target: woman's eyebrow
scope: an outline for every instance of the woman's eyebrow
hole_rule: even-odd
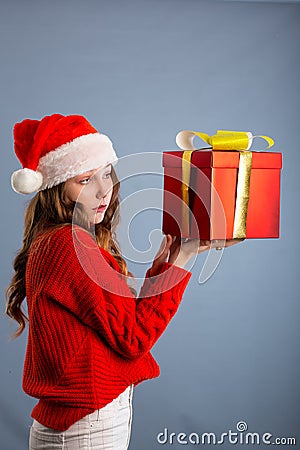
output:
[[[82,173],[84,174],[78,175],[78,180],[81,177],[88,176],[97,172],[97,170],[97,169],[92,169],[92,170]],[[111,165],[111,163],[108,164],[104,167],[100,169],[98,169],[99,173],[100,172],[104,171],[110,167]]]
[[[100,173],[101,172],[102,172],[108,169],[109,167],[110,169],[111,163],[108,163],[107,165],[100,169],[98,169]]]
[[[88,176],[96,171],[94,170],[90,170],[90,171],[82,173],[83,174],[78,175],[78,178],[86,176]]]

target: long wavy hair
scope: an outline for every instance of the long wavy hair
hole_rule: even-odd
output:
[[[69,200],[65,194],[65,182],[52,187],[38,192],[30,201],[26,209],[25,216],[23,245],[14,260],[13,267],[15,272],[9,285],[6,290],[6,314],[10,317],[18,322],[19,326],[17,330],[14,334],[14,337],[19,337],[24,330],[28,319],[22,308],[22,304],[26,296],[25,279],[26,264],[32,242],[39,233],[55,231],[59,228],[72,223],[80,226],[92,234],[89,219],[79,204],[75,206],[76,202]],[[121,272],[127,279],[129,288],[135,297],[137,296],[136,290],[130,285],[130,281],[135,283],[134,276],[128,269],[125,261],[122,257],[118,242],[116,236],[116,228],[120,220],[119,207],[119,196],[120,184],[113,166],[111,166],[111,173],[113,184],[113,190],[110,203],[101,222],[95,225],[94,233],[93,237],[101,247],[110,252],[117,262],[120,268]]]

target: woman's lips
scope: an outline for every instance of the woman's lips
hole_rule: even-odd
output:
[[[107,205],[103,205],[96,208],[94,208],[92,209],[98,212],[103,212],[107,207]]]

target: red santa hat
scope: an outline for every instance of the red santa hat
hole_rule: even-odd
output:
[[[110,163],[115,164],[118,160],[111,141],[107,136],[98,132],[82,115],[74,115],[64,116],[60,114],[54,114],[38,120],[26,119],[14,125],[14,146],[15,152],[23,167],[12,174],[11,179],[12,188],[18,193],[27,194],[40,191],[54,186],[84,172],[104,166]]]

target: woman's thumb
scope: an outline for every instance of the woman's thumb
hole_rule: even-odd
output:
[[[173,243],[173,239],[171,235],[169,234],[168,233],[165,237],[165,246],[169,248],[172,244]]]

